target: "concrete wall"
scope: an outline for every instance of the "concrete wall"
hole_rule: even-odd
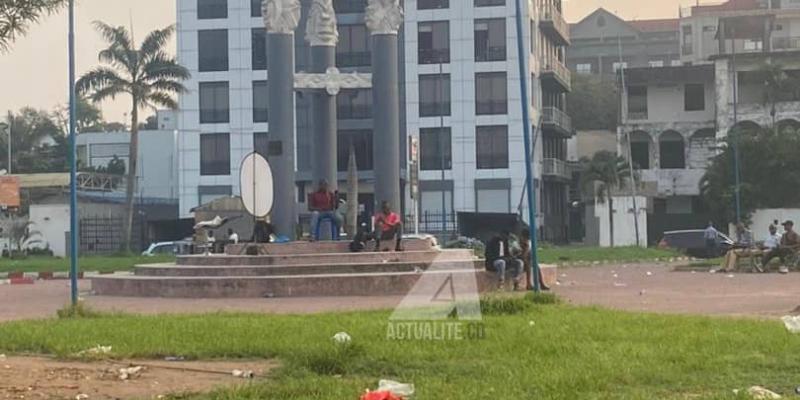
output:
[[[796,224],[800,223],[800,209],[762,209],[756,211],[751,217],[751,223],[749,228],[753,234],[756,241],[762,241],[768,234],[768,227],[777,219],[779,224],[787,220],[792,220]],[[735,239],[735,226],[732,225],[728,228]],[[782,226],[778,226],[778,232],[781,233],[784,231]]]
[[[614,242],[615,247],[630,246],[636,246],[636,239],[634,217],[633,199],[628,196],[613,196]],[[587,206],[586,213],[587,218],[586,229],[586,244],[603,247],[610,247],[609,212],[609,201],[604,203],[599,203],[592,206]],[[648,242],[647,233],[647,199],[640,196],[636,198],[638,214],[640,246],[646,247]]]
[[[31,205],[29,211],[29,219],[33,224],[31,229],[41,232],[42,243],[40,247],[49,247],[53,252],[55,256],[64,257],[68,254],[68,245],[67,240],[69,232],[69,204],[65,201]],[[91,203],[79,202],[79,218],[94,217],[122,217],[124,213],[124,208],[123,204],[105,203]]]

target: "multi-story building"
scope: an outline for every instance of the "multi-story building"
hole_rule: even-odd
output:
[[[590,74],[612,79],[621,65],[628,68],[673,66],[681,65],[679,22],[678,18],[668,19],[638,20],[627,21],[602,8],[601,7],[570,27],[572,42],[567,52],[570,71],[579,74]]]
[[[401,34],[401,133],[420,138],[420,211],[423,231],[440,231],[443,212],[451,223],[446,229],[453,229],[454,213],[461,211],[516,213],[524,186],[523,131],[514,0],[405,0],[405,19]],[[260,0],[178,0],[178,45],[180,62],[192,71],[188,94],[182,96],[179,123],[180,183],[181,215],[216,197],[238,193],[238,163],[249,151],[267,151],[268,113],[266,109],[266,52]],[[561,0],[535,0],[524,11],[524,41],[528,66],[532,117],[539,139],[537,149],[536,185],[540,192],[545,239],[566,240],[566,198],[568,177],[565,139],[572,134],[570,119],[564,113],[564,93],[570,89],[570,73],[565,63],[565,48],[569,43],[568,25],[561,14]],[[351,90],[338,95],[339,143],[339,170],[344,170],[350,145],[356,146],[364,205],[372,205],[372,132],[371,91]],[[341,70],[370,72],[370,37],[363,21],[367,0],[334,0],[339,27],[337,63]],[[300,92],[297,96],[297,142],[298,202],[303,202],[310,185],[311,174],[310,109],[308,100]],[[296,61],[299,72],[307,68],[309,50],[300,28],[296,36]],[[310,0],[302,0],[303,16],[299,26],[304,27]],[[411,203],[406,200],[406,214],[412,214]]]
[[[765,87],[761,69],[765,63],[778,64],[787,75],[800,77],[800,46],[794,36],[800,36],[800,3],[788,1],[731,0],[719,5],[702,5],[683,10],[681,17],[681,50],[684,66],[676,67],[624,69],[625,90],[622,97],[622,121],[619,131],[620,148],[625,156],[630,151],[634,165],[640,168],[645,193],[652,199],[649,209],[650,239],[657,240],[665,229],[701,227],[707,218],[699,200],[700,183],[710,158],[716,154],[717,143],[737,128],[737,134],[746,134],[749,129],[773,125],[800,127],[800,97],[795,93],[786,93],[773,103],[765,104]]]

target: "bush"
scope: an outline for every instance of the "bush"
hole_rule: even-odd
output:
[[[362,347],[352,343],[327,343],[321,347],[313,348],[306,353],[299,356],[297,360],[300,366],[313,372],[320,375],[342,375],[352,372],[356,369],[357,361],[364,355],[364,351]]]
[[[31,248],[27,250],[27,255],[30,256],[39,256],[50,257],[54,256],[54,254],[52,250],[48,247],[44,248],[40,248],[36,247],[38,248]]]
[[[106,315],[94,310],[87,306],[83,302],[79,302],[74,305],[70,305],[58,310],[57,313],[58,318],[63,319],[98,318]]]

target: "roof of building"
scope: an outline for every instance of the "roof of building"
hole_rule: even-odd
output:
[[[679,27],[679,19],[675,18],[670,19],[660,19],[642,20],[624,21],[626,22],[638,30],[644,32],[661,32],[678,31]]]
[[[762,8],[758,0],[729,0],[726,2],[721,4],[707,5],[698,5],[692,7],[692,14],[699,12],[708,12],[731,11],[735,11],[754,10]]]

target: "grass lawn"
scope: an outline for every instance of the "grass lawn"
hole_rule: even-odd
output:
[[[79,258],[79,267],[81,271],[98,271],[103,272],[124,271],[132,269],[135,264],[170,262],[175,260],[173,256],[156,256],[152,257],[138,256],[91,256]],[[0,259],[0,272],[63,272],[69,270],[70,258],[42,257],[34,256],[23,259],[15,260],[4,258]]]
[[[640,260],[653,260],[659,258],[668,258],[682,256],[679,252],[672,250],[665,250],[654,248],[624,247],[609,248],[574,246],[566,246],[562,247],[547,247],[540,249],[539,253],[540,261],[547,264],[577,262],[609,261],[616,262],[630,262]]]
[[[506,302],[521,310],[511,315],[500,311],[514,309],[506,304],[484,309],[485,339],[456,341],[400,341],[386,339],[389,312],[369,312],[291,316],[229,314],[157,316],[104,315],[99,317],[16,322],[0,325],[0,353],[46,353],[66,356],[97,345],[112,345],[114,357],[150,358],[177,355],[201,359],[278,358],[284,365],[266,381],[199,396],[210,399],[357,399],[366,387],[375,387],[382,377],[416,384],[418,399],[733,399],[732,389],[763,385],[782,394],[792,394],[800,372],[800,336],[789,334],[780,322],[637,314],[561,305],[536,305],[522,298]],[[333,344],[331,336],[342,330],[354,337],[351,347]]]

